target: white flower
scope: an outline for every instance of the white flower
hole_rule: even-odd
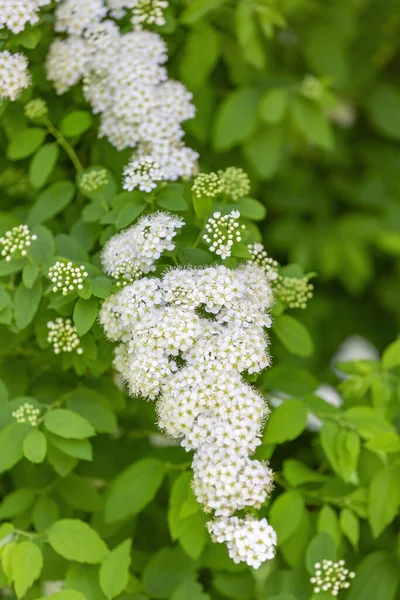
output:
[[[46,62],[47,78],[52,81],[58,94],[63,94],[71,87],[79,82],[83,76],[87,72],[88,52],[87,46],[82,38],[76,37],[70,37],[64,40],[56,39],[50,47]]]
[[[345,568],[345,560],[334,561],[325,559],[320,563],[314,563],[315,573],[313,577],[311,577],[310,581],[314,586],[314,593],[329,592],[334,597],[338,596],[342,589],[348,589],[350,586],[350,580],[355,577],[355,573]]]
[[[227,258],[231,256],[232,246],[242,240],[241,232],[245,227],[239,225],[238,220],[240,217],[240,212],[236,210],[232,210],[229,214],[223,215],[219,212],[214,212],[205,225],[206,233],[203,238],[209,246],[210,251],[215,253],[223,259]]]
[[[2,51],[0,54],[0,98],[7,98],[13,101],[17,99],[21,92],[30,85],[31,79],[28,69],[28,62],[25,56],[19,53],[13,54],[7,51]]]
[[[12,412],[12,416],[15,418],[18,423],[29,423],[32,427],[36,427],[38,424],[38,420],[40,413],[40,409],[34,407],[31,403],[26,402],[19,406],[16,410]]]
[[[71,35],[81,35],[85,30],[99,23],[107,15],[107,10],[102,0],[85,0],[83,3],[82,0],[64,0],[60,4],[56,11],[56,17],[55,30],[59,32],[65,32]]]
[[[150,156],[131,160],[124,170],[124,179],[123,188],[129,191],[131,191],[137,188],[142,191],[148,192],[157,187],[157,183],[163,179],[164,179],[164,175],[157,163],[156,164]]]
[[[34,0],[0,0],[0,29],[5,27],[12,31],[15,35],[24,30],[27,24],[34,24],[38,21],[38,17],[37,13],[40,5]]]

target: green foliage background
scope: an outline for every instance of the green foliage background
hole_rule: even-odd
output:
[[[317,274],[315,295],[305,312],[276,316],[271,352],[275,363],[256,383],[267,394],[286,393],[292,398],[273,411],[258,456],[269,459],[276,474],[276,488],[269,505],[262,509],[279,535],[277,558],[256,571],[230,561],[223,546],[211,544],[204,526],[206,519],[190,493],[190,457],[180,448],[155,446],[154,406],[139,399],[129,399],[110,376],[112,351],[96,321],[99,302],[110,293],[113,283],[100,271],[99,252],[107,237],[132,223],[154,201],[158,207],[179,212],[190,225],[178,249],[178,260],[197,264],[208,261],[206,253],[189,253],[198,228],[187,185],[172,185],[151,200],[140,193],[121,194],[121,172],[130,152],[116,152],[105,140],[97,140],[97,125],[78,87],[58,98],[44,76],[44,58],[52,38],[52,11],[45,11],[41,23],[8,41],[9,47],[29,55],[34,84],[16,104],[1,104],[0,235],[19,223],[29,223],[38,237],[27,261],[0,262],[0,519],[1,587],[12,586],[17,598],[39,599],[43,594],[42,582],[63,580],[65,588],[57,600],[149,599],[196,600],[309,600],[313,595],[309,581],[313,563],[324,558],[344,558],[357,575],[349,591],[340,596],[349,600],[398,600],[400,592],[398,513],[400,502],[400,343],[397,338],[400,316],[400,205],[399,185],[400,95],[396,69],[399,53],[400,1],[196,0],[171,3],[166,25],[159,30],[170,46],[169,72],[193,92],[198,116],[187,125],[187,142],[200,152],[202,170],[215,170],[231,165],[242,166],[252,175],[253,193],[268,211],[246,214],[253,239],[262,239],[269,253],[283,263],[295,263]],[[46,272],[58,257],[86,265],[91,282],[79,296],[60,298],[47,293]],[[357,361],[341,366],[350,377],[339,383],[329,361],[340,343],[354,332],[371,340],[383,355],[382,361]],[[46,321],[59,315],[74,318],[85,351],[82,357],[56,357],[47,343]],[[83,193],[68,153],[71,145],[85,168],[102,164],[113,179],[101,198]],[[11,413],[27,400],[45,414],[38,431],[16,422]],[[39,96],[47,101],[52,123],[29,123],[24,114],[24,103]],[[337,385],[345,403],[340,409],[330,406],[313,394],[321,381]],[[305,427],[309,410],[322,419],[322,430],[312,433]],[[319,80],[306,96],[304,78],[310,74]]]

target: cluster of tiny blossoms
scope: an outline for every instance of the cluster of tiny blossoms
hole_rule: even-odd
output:
[[[55,355],[63,352],[70,353],[74,351],[78,354],[82,354],[83,350],[80,346],[80,339],[75,326],[70,319],[64,319],[59,317],[54,320],[47,323],[48,331],[48,337],[47,339],[48,343],[52,344]]]
[[[100,320],[109,339],[119,343],[114,364],[126,381],[132,395],[157,400],[158,427],[170,437],[181,440],[181,445],[188,451],[193,450],[194,493],[206,512],[214,512],[214,519],[209,522],[209,530],[215,540],[226,543],[231,557],[235,562],[244,561],[256,568],[264,561],[273,557],[277,537],[265,519],[235,517],[234,513],[247,507],[259,508],[271,492],[273,478],[267,463],[250,458],[259,444],[268,409],[263,396],[241,377],[243,373],[258,373],[269,365],[268,342],[265,330],[271,323],[268,311],[272,301],[271,288],[262,268],[247,262],[234,270],[221,265],[199,269],[191,268],[173,268],[159,278],[144,277],[131,283],[105,301],[101,309]],[[103,254],[104,268],[109,273],[109,260],[119,252],[124,265],[128,259],[125,247],[135,247],[135,264],[146,264],[145,244],[136,245],[136,230],[132,228],[110,240]],[[147,239],[159,236],[159,214],[146,217]]]
[[[137,24],[143,25],[145,13],[154,15],[148,18],[159,22],[156,9],[161,7],[161,2],[138,0],[134,2],[114,2],[106,6],[103,0],[89,0],[82,4],[81,0],[65,0],[56,11],[56,30],[67,33],[70,37],[55,40],[50,49],[47,61],[47,77],[54,83],[57,93],[63,93],[82,79],[85,98],[91,105],[93,112],[100,115],[100,137],[105,137],[119,150],[130,148],[135,150],[134,156],[124,172],[124,188],[128,190],[135,189],[151,190],[159,180],[173,181],[183,177],[190,177],[197,168],[197,153],[184,145],[182,123],[194,117],[195,111],[192,101],[192,96],[180,82],[169,80],[164,64],[167,59],[167,46],[157,33],[143,30]],[[114,21],[107,19],[107,11],[111,9],[114,16],[127,8],[133,9],[134,31],[122,33]]]
[[[217,173],[200,173],[195,179],[194,183],[192,187],[192,191],[195,197],[200,198],[214,198],[218,195],[223,192],[223,186],[221,181]]]
[[[40,7],[50,4],[52,0],[0,0],[0,29],[7,28],[15,34],[17,34],[24,30],[28,23],[32,25],[38,22],[39,19],[38,14]]]
[[[26,402],[17,408],[12,414],[18,423],[29,423],[32,427],[36,427],[38,424],[38,418],[40,413],[40,409],[34,407],[31,403]]]
[[[251,256],[253,262],[259,266],[263,268],[270,281],[275,281],[279,277],[278,273],[279,263],[267,254],[264,247],[261,243],[255,243],[247,246]]]
[[[24,112],[28,119],[33,120],[31,121],[39,120],[46,116],[48,112],[48,108],[46,103],[42,98],[37,98],[30,101],[26,104],[24,108]]]
[[[117,279],[126,282],[135,279],[156,269],[155,263],[164,251],[175,249],[173,239],[179,229],[184,225],[181,218],[165,212],[159,212],[152,215],[144,216],[133,226],[112,237],[105,246],[102,253],[102,262],[105,272]]]
[[[31,79],[28,69],[28,63],[27,59],[23,54],[19,53],[13,54],[5,50],[0,53],[0,99],[9,99],[13,101],[17,99],[24,89],[30,85]]]
[[[3,247],[1,255],[8,263],[12,259],[14,254],[24,257],[27,253],[27,249],[31,246],[32,241],[36,240],[37,238],[36,234],[31,234],[29,227],[26,225],[19,225],[6,232],[0,239],[0,243]]]
[[[236,243],[241,242],[242,238],[241,230],[245,229],[244,225],[240,226],[238,220],[240,217],[240,212],[236,210],[232,210],[229,214],[223,215],[219,212],[214,212],[212,216],[208,220],[205,226],[206,232],[202,237],[209,246],[210,251],[218,255],[223,259],[227,258],[231,256],[232,246]]]
[[[310,580],[314,587],[314,593],[326,592],[330,592],[332,596],[338,596],[340,590],[350,588],[350,583],[349,579],[353,579],[355,577],[355,573],[345,568],[345,561],[343,560],[336,562],[324,559],[321,563],[315,563],[315,575]]]
[[[64,295],[76,290],[82,290],[84,279],[88,277],[88,273],[86,271],[84,266],[76,266],[71,262],[65,262],[57,261],[49,270],[48,275],[53,285],[53,293],[60,292]]]
[[[94,192],[105,186],[109,181],[106,169],[100,168],[92,169],[83,173],[80,179],[79,183],[79,187],[84,190],[88,192]]]

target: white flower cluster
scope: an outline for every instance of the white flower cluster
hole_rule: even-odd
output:
[[[158,34],[138,29],[122,34],[113,20],[103,20],[108,10],[102,0],[87,0],[84,4],[79,0],[65,0],[57,10],[56,30],[70,33],[68,38],[61,40],[57,39],[51,46],[47,60],[47,76],[53,82],[58,93],[62,93],[82,79],[84,94],[94,113],[100,115],[100,137],[105,137],[119,150],[127,148],[135,149],[135,154],[125,173],[124,189],[152,189],[155,182],[162,180],[173,181],[181,177],[190,177],[196,169],[198,154],[191,149],[184,146],[182,139],[184,134],[181,124],[194,116],[195,112],[191,95],[181,83],[169,79],[164,64],[167,59],[167,46]],[[130,6],[136,12],[135,21],[145,11],[161,3],[138,0]],[[127,3],[112,2],[113,13],[117,14],[127,8]]]
[[[28,226],[26,225],[19,225],[6,232],[0,239],[0,243],[3,247],[1,254],[8,263],[12,259],[14,254],[24,257],[27,253],[27,248],[31,247],[31,243],[37,239],[36,235],[32,235]]]
[[[353,579],[355,577],[355,573],[345,568],[345,561],[343,560],[336,562],[324,559],[321,563],[315,563],[315,576],[310,579],[311,582],[314,586],[314,593],[326,592],[330,592],[332,596],[338,596],[340,590],[349,588],[350,584],[349,579]]]
[[[28,63],[27,59],[23,54],[19,53],[13,54],[5,50],[0,53],[0,98],[5,99],[16,100],[23,90],[30,85],[31,79],[28,69]]]
[[[38,14],[40,7],[51,3],[51,0],[0,0],[0,29],[7,28],[15,34],[17,34],[24,30],[27,24],[33,24],[37,23],[39,19]]]
[[[32,427],[36,427],[38,423],[38,418],[40,413],[40,409],[34,407],[31,403],[26,402],[17,408],[12,414],[18,423],[29,423]]]
[[[60,292],[65,295],[75,290],[81,290],[83,287],[83,282],[88,276],[84,266],[75,266],[71,261],[67,262],[57,261],[49,270],[48,276],[53,284],[53,293]]]
[[[164,251],[172,251],[175,247],[173,240],[178,231],[184,224],[181,218],[165,212],[159,212],[151,215],[145,215],[133,226],[112,237],[106,244],[103,250],[101,258],[104,271],[117,279],[128,281],[136,279],[142,275],[155,270],[155,263]]]
[[[274,559],[274,548],[277,542],[277,538],[275,530],[270,526],[265,518],[259,520],[249,515],[244,519],[240,519],[236,517],[230,517],[228,518],[220,517],[208,523],[208,528],[214,541],[227,543],[229,554],[232,559],[235,563],[244,562],[254,568],[258,568],[264,561]]]
[[[53,345],[54,354],[59,354],[62,352],[70,353],[74,351],[78,354],[82,354],[83,350],[80,346],[80,339],[77,333],[76,328],[70,319],[64,319],[59,317],[52,321],[48,322],[47,325],[49,331],[47,341]]]
[[[250,458],[259,444],[264,422],[268,415],[268,408],[261,394],[241,377],[242,372],[257,373],[269,365],[268,340],[264,328],[271,324],[268,312],[272,299],[270,285],[261,268],[248,262],[233,271],[222,265],[200,269],[174,267],[161,278],[143,278],[128,285],[105,301],[100,314],[100,320],[109,339],[121,342],[117,349],[115,365],[127,382],[132,395],[157,400],[158,425],[168,436],[181,439],[181,444],[187,451],[194,450],[193,468],[194,474],[193,490],[207,512],[213,511],[217,519],[208,526],[215,537],[227,543],[230,554],[234,560],[247,562],[255,567],[273,556],[276,539],[265,520],[230,518],[236,511],[249,507],[259,508],[272,489],[272,473],[266,463]],[[115,255],[114,243],[111,238],[109,257]],[[126,247],[116,235],[121,250]]]
[[[270,281],[274,281],[279,277],[278,273],[279,263],[267,254],[264,247],[261,243],[255,243],[247,246],[252,258],[251,257],[251,261],[263,268],[267,276]]]
[[[240,212],[236,210],[232,210],[229,214],[223,215],[219,212],[214,212],[205,225],[206,233],[203,238],[210,248],[211,252],[215,253],[225,259],[231,256],[232,246],[236,243],[241,242],[242,238],[241,231],[245,229],[244,225],[240,226],[238,220],[240,217]]]

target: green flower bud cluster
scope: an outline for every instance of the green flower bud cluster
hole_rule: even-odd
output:
[[[192,187],[192,191],[194,195],[198,198],[214,198],[218,195],[223,192],[223,186],[221,181],[217,173],[213,172],[208,174],[204,173],[200,173],[196,178]]]
[[[59,354],[62,352],[70,353],[74,351],[78,354],[82,354],[83,350],[80,346],[80,340],[75,326],[70,319],[64,319],[60,317],[52,321],[48,322],[47,325],[49,331],[47,341],[53,345],[54,354]]]
[[[322,563],[314,563],[315,575],[309,580],[314,586],[314,593],[329,592],[333,596],[338,596],[340,590],[349,588],[350,584],[349,579],[355,578],[355,574],[344,567],[346,561],[342,560],[335,562],[323,559]]]
[[[80,188],[88,192],[94,192],[105,186],[109,182],[107,172],[105,169],[93,169],[82,174],[79,184]]]
[[[36,427],[38,424],[38,418],[40,413],[40,409],[36,408],[31,404],[26,402],[13,412],[12,411],[12,415],[18,423],[29,423],[32,427]]]
[[[309,276],[302,277],[300,278],[283,276],[279,275],[275,282],[274,289],[275,297],[290,309],[305,309],[307,305],[308,300],[312,298],[314,286],[309,283]]]
[[[303,96],[315,101],[319,101],[322,97],[324,90],[324,85],[319,79],[312,75],[308,73],[304,78],[300,86],[300,92]]]
[[[19,225],[6,232],[0,239],[0,243],[3,247],[1,255],[8,263],[12,259],[14,254],[24,257],[27,253],[27,248],[31,247],[31,242],[37,239],[37,235],[32,235],[28,226],[26,225]]]
[[[42,99],[38,98],[30,101],[25,105],[24,110],[25,114],[27,118],[33,121],[42,119],[46,116],[48,112],[48,108],[46,102]]]
[[[249,176],[241,168],[237,168],[232,166],[222,171],[217,171],[222,185],[222,192],[228,196],[234,201],[237,201],[244,197],[249,195],[251,187]]]

